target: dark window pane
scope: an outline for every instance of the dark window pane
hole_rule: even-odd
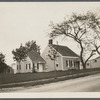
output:
[[[27,68],[27,63],[26,65],[26,70]]]
[[[31,66],[29,62],[29,69],[31,69]]]
[[[18,69],[18,64],[17,66],[17,71]]]
[[[68,67],[68,60],[66,60],[66,67]]]
[[[56,64],[56,67],[58,67],[58,64]]]

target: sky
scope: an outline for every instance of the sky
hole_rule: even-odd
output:
[[[48,32],[50,32],[50,27],[49,25],[51,21],[55,23],[59,23],[63,21],[64,19],[64,17],[69,16],[74,12],[79,13],[85,13],[88,11],[93,11],[95,12],[99,10],[100,8],[100,2],[0,2],[0,52],[1,52],[6,55],[6,62],[9,66],[10,65],[14,62],[12,52],[12,50],[18,48],[22,42],[23,46],[27,41],[35,40],[38,45],[40,45],[41,49],[41,54],[47,45],[49,37],[48,36]],[[67,40],[62,41],[62,37],[60,37],[54,40],[54,42],[55,44],[57,40],[58,42],[58,44],[65,45],[67,46],[74,51],[74,52],[79,53],[79,51],[77,47],[73,41]]]

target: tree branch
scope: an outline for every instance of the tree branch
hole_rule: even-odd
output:
[[[93,53],[97,51],[96,50],[92,50],[90,55],[85,62],[85,65],[89,59],[94,55],[96,55]]]

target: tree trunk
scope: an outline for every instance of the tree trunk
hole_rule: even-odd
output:
[[[83,56],[83,47],[81,42],[80,41],[81,52],[80,53],[80,57],[83,68],[84,71],[86,68],[86,62],[85,64],[82,54]]]
[[[33,67],[32,71],[34,74],[35,70],[35,66],[33,62]]]
[[[84,71],[86,68],[86,64],[84,62],[82,57],[81,56],[81,61],[83,68]]]
[[[83,70],[87,69],[86,68],[86,64],[83,64]]]

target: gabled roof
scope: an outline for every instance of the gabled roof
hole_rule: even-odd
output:
[[[56,45],[52,44],[51,46],[63,56],[69,56],[76,57],[80,57],[78,55],[66,46],[58,45]]]
[[[33,61],[31,62],[41,63],[45,63],[45,61],[40,55],[40,54],[35,51],[33,51],[33,50],[28,53],[29,58]]]

